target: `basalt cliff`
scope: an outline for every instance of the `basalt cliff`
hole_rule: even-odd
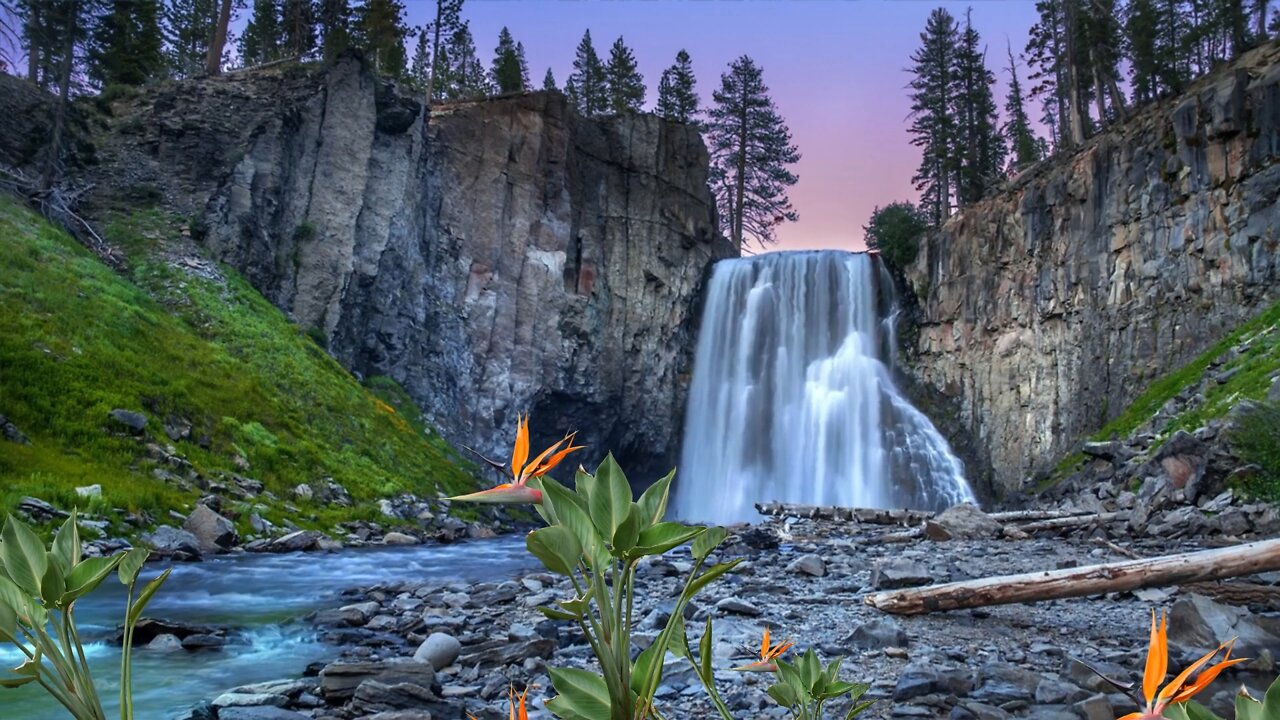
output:
[[[925,243],[906,275],[920,300],[912,357],[914,375],[952,398],[960,422],[989,454],[995,488],[1013,490],[1046,471],[1134,400],[1149,384],[1185,364],[1280,297],[1280,49],[1274,43],[1244,56],[1239,62],[1197,82],[1187,94],[1160,102],[1096,137],[1070,156],[1045,162],[1029,169],[992,197],[961,211]]]

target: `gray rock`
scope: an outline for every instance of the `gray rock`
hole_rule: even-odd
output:
[[[390,684],[375,680],[366,680],[357,687],[352,700],[352,708],[361,715],[414,711],[421,717],[431,718],[432,714],[429,709],[433,707],[443,709],[448,706],[431,691],[429,686],[406,682]]]
[[[6,440],[15,444],[26,445],[30,444],[30,440],[19,429],[19,428],[3,415],[0,415],[0,436]]]
[[[270,706],[285,707],[290,700],[286,695],[274,693],[255,693],[229,692],[216,697],[212,702],[213,706],[218,709],[235,706],[246,707]]]
[[[435,671],[432,665],[407,659],[375,662],[335,662],[324,667],[320,673],[320,690],[325,699],[331,702],[349,699],[354,695],[357,688],[366,681],[371,680],[387,685],[409,684],[429,688],[435,680]]]
[[[229,707],[218,710],[217,720],[310,720],[310,716],[294,711],[272,706],[261,706],[257,707]]]
[[[924,530],[926,536],[932,539],[943,541],[953,539],[988,539],[1000,536],[1002,526],[971,503],[963,503],[949,508],[926,522]]]
[[[428,636],[421,644],[415,652],[413,657],[415,661],[428,663],[432,665],[434,669],[439,670],[450,665],[457,660],[461,652],[462,645],[454,636],[440,632],[435,632]]]
[[[730,597],[722,599],[715,604],[716,609],[722,612],[727,613],[756,617],[760,615],[762,611],[755,605],[739,598]]]
[[[1098,694],[1077,702],[1073,706],[1085,720],[1112,720],[1116,717],[1116,713],[1111,702],[1106,695]]]
[[[1232,655],[1240,657],[1258,657],[1263,650],[1274,650],[1280,647],[1280,638],[1262,627],[1248,609],[1221,604],[1201,595],[1189,594],[1181,597],[1174,603],[1169,613],[1169,643],[1189,655],[1198,655],[1232,638],[1236,639]]]
[[[232,522],[202,503],[197,505],[184,523],[184,529],[196,538],[202,552],[207,554],[226,551],[235,546],[240,538]]]
[[[383,538],[383,543],[387,545],[403,546],[419,544],[419,540],[413,536],[398,532],[393,531],[385,534]]]
[[[133,435],[142,435],[148,423],[147,417],[140,413],[123,409],[113,409],[108,414],[108,418],[119,428],[124,430]]]
[[[325,536],[318,531],[300,530],[285,535],[270,542],[266,547],[267,551],[280,553],[316,550]]]
[[[152,554],[164,557],[174,557],[182,559],[200,559],[202,556],[201,543],[191,532],[166,525],[158,527],[154,532],[143,535],[143,542],[152,549]]]
[[[803,574],[815,577],[822,577],[826,575],[826,564],[817,554],[806,554],[794,560],[786,566],[787,571],[794,573]]]
[[[914,661],[904,667],[898,677],[893,693],[893,700],[898,701],[907,701],[924,695],[935,694],[951,694],[963,696],[969,692],[971,683],[965,674],[929,661]]]
[[[161,634],[152,639],[146,646],[147,649],[153,651],[170,652],[183,649],[181,641],[177,636],[169,634]]]
[[[856,647],[864,649],[876,649],[888,647],[906,647],[908,643],[907,634],[898,622],[890,618],[877,618],[860,625],[844,640],[844,644],[851,644]]]
[[[933,578],[926,568],[916,561],[904,558],[894,558],[878,561],[873,569],[871,581],[874,588],[879,589],[892,589],[924,585],[931,583]]]

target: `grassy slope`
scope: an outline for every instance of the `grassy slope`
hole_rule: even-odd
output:
[[[10,199],[0,197],[0,256],[6,269],[0,277],[0,410],[33,440],[29,447],[0,441],[0,510],[10,509],[22,495],[34,495],[66,507],[75,503],[75,486],[102,483],[104,506],[149,511],[160,519],[168,509],[185,510],[198,497],[155,479],[142,442],[105,432],[108,412],[116,407],[146,412],[150,420],[146,433],[161,445],[170,443],[160,425],[170,412],[193,422],[192,440],[176,443],[177,450],[208,478],[233,470],[237,453],[248,460],[251,468],[241,474],[260,480],[281,499],[297,484],[332,476],[358,500],[354,510],[304,504],[290,519],[301,526],[327,529],[340,520],[377,515],[369,500],[406,491],[429,497],[437,490],[456,491],[475,484],[471,471],[438,436],[424,428],[416,408],[395,384],[383,378],[364,387],[230,269],[222,269],[226,283],[198,278],[148,256],[178,224],[157,211],[144,211],[109,223],[106,237],[126,250],[132,263],[128,279],[113,272],[67,236]],[[286,512],[277,503],[263,515],[278,523]]]

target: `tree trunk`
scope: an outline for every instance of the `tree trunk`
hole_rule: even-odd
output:
[[[1236,546],[1139,560],[986,578],[913,589],[877,593],[864,598],[866,604],[886,612],[897,614],[921,614],[930,612],[1086,596],[1156,586],[1166,586],[1208,581],[1280,569],[1280,538]]]
[[[432,62],[430,71],[426,96],[426,103],[429,107],[435,96],[436,80],[438,71],[442,12],[442,7],[444,0],[437,0],[437,11],[433,31],[432,54]]]
[[[1267,13],[1269,0],[1255,0],[1256,24],[1256,31],[1258,44],[1264,43],[1268,36],[1267,31]]]
[[[59,74],[59,98],[54,110],[51,134],[43,171],[41,175],[40,186],[42,190],[49,190],[58,177],[63,140],[65,133],[67,108],[69,104],[69,94],[72,76],[74,54],[79,18],[79,0],[67,0],[65,4],[66,12],[64,31],[65,39]]]
[[[1076,50],[1076,4],[1077,0],[1063,0],[1064,14],[1065,57],[1067,84],[1067,131],[1073,147],[1079,147],[1085,141],[1085,117],[1079,65]]]
[[[39,85],[39,73],[42,44],[42,40],[37,37],[41,23],[39,18],[41,5],[37,2],[32,4],[29,16],[26,21],[28,49],[28,80]]]
[[[219,75],[221,71],[222,56],[226,41],[232,6],[232,0],[222,0],[218,16],[207,52],[206,59],[206,73],[211,76]]]
[[[1106,79],[1107,90],[1110,96],[1113,109],[1116,113],[1119,119],[1124,120],[1128,117],[1127,107],[1124,98],[1123,94],[1120,90],[1118,84],[1114,75],[1108,75]]]
[[[1099,128],[1105,128],[1109,123],[1106,111],[1105,94],[1105,90],[1098,64],[1096,62],[1093,67],[1093,82],[1095,90],[1095,103],[1098,114]]]
[[[749,131],[748,126],[748,93],[745,82],[742,82],[741,110],[736,168],[735,187],[734,191],[735,203],[733,210],[732,227],[732,239],[736,253],[740,255],[744,244],[745,198],[745,178]]]

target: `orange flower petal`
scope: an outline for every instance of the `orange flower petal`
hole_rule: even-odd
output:
[[[541,491],[524,485],[509,483],[504,483],[489,489],[468,494],[446,498],[452,501],[460,501],[499,504],[515,504],[530,503],[537,504],[541,503],[542,497]]]
[[[1162,701],[1167,701],[1174,696],[1178,694],[1191,675],[1199,668],[1210,660],[1226,647],[1228,647],[1228,642],[1218,647],[1203,656],[1194,663],[1185,669],[1160,691],[1158,699]]]
[[[567,455],[578,450],[583,449],[584,446],[573,446],[572,443],[573,434],[564,438],[570,441],[570,446],[563,449],[541,462],[535,465],[528,475],[530,479],[534,477],[541,477],[560,464]]]
[[[1211,684],[1223,670],[1230,666],[1246,661],[1249,658],[1240,658],[1234,659],[1230,658],[1232,640],[1227,646],[1223,661],[1219,662],[1200,673],[1193,682],[1189,684],[1169,700],[1171,704],[1184,702]]]
[[[761,652],[761,658],[766,660],[769,658],[770,646],[770,629],[766,626],[763,632],[763,636]]]
[[[1164,679],[1167,673],[1167,649],[1165,637],[1166,620],[1162,612],[1161,622],[1158,627],[1154,608],[1151,612],[1151,626],[1148,653],[1143,681],[1143,694],[1149,703],[1156,695],[1160,684]]]
[[[526,414],[523,418],[517,417],[517,433],[511,460],[511,471],[514,477],[518,478],[528,458],[529,448],[528,418]]]
[[[571,434],[547,448],[523,469],[522,469],[517,477],[516,482],[522,484],[533,477],[539,476],[549,471],[555,465],[547,465],[545,461],[554,453],[567,443],[571,443],[573,435]]]

